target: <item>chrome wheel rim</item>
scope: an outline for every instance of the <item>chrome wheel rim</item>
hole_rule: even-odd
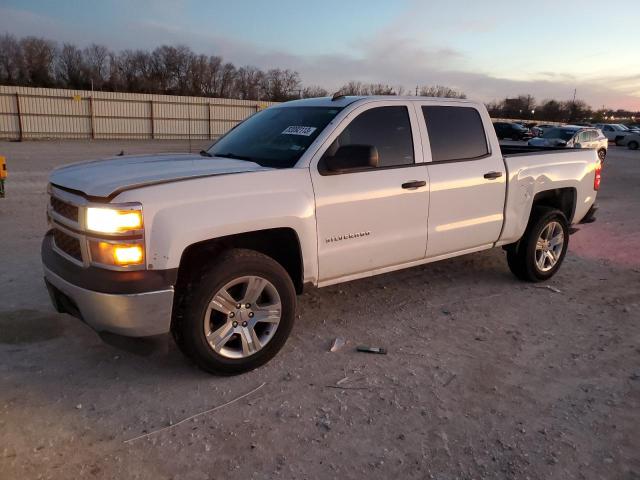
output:
[[[203,321],[205,336],[210,347],[218,354],[227,358],[245,358],[255,354],[267,345],[272,339],[280,322],[282,313],[281,299],[274,285],[263,277],[257,276],[243,276],[232,280],[223,286],[211,299],[206,309]]]
[[[564,231],[561,224],[556,221],[552,221],[545,226],[540,235],[536,243],[535,259],[537,267],[541,272],[546,272],[552,269],[559,261],[564,245]]]
[[[604,160],[606,156],[606,152],[604,150],[600,150],[598,153],[599,158],[600,160]]]

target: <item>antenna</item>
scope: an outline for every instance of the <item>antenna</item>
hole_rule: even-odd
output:
[[[344,98],[346,96],[339,91],[334,93],[331,100],[334,101]]]

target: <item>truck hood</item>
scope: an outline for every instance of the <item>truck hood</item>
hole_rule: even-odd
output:
[[[253,162],[217,157],[207,157],[191,154],[154,154],[146,155],[117,157],[68,165],[56,169],[51,173],[50,181],[53,185],[81,192],[90,197],[108,198],[123,191],[155,184],[209,176],[265,170],[270,170]]]

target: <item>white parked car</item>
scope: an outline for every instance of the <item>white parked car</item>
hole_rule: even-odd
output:
[[[640,146],[640,133],[633,132],[632,134],[626,136],[617,143],[621,146],[625,146],[632,150],[637,150]]]
[[[609,141],[613,141],[617,144],[626,136],[633,133],[625,126],[621,124],[596,124],[594,126],[602,131]]]
[[[180,349],[200,367],[212,373],[237,374],[264,364],[282,348],[294,325],[297,295],[306,286],[321,287],[503,246],[510,269],[520,279],[536,282],[547,280],[559,270],[567,251],[571,224],[593,220],[602,164],[594,150],[563,149],[532,153],[530,147],[501,147],[484,104],[465,100],[412,97],[336,97],[300,100],[269,107],[246,120],[201,154],[174,154],[121,157],[58,168],[50,176],[49,230],[41,246],[45,277],[55,308],[76,316],[97,331],[133,337],[172,333]]]
[[[529,140],[528,145],[536,147],[555,147],[578,148],[595,149],[598,153],[599,158],[603,161],[606,157],[608,146],[608,140],[601,131],[595,128],[568,125],[547,130],[542,136]]]

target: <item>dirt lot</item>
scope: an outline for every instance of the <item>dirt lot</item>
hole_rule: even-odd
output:
[[[41,278],[39,243],[45,229],[46,177],[52,166],[111,154],[185,150],[187,144],[172,142],[0,142],[0,152],[9,158],[7,198],[0,200],[0,479],[56,478],[229,479],[243,478],[554,479],[640,479],[640,152],[612,147],[603,176],[599,220],[572,236],[569,255],[559,274],[550,283],[558,292],[518,282],[509,272],[501,249],[310,292],[301,297],[295,331],[282,352],[268,365],[241,377],[219,378],[202,373],[189,364],[170,342],[146,357],[113,349],[77,320],[52,312]],[[176,426],[180,420],[233,400],[263,384],[263,388],[235,403]],[[355,353],[357,343],[388,347],[388,356]],[[327,351],[336,335],[347,338],[348,345],[336,354]],[[124,441],[172,424],[172,428],[133,442]]]

